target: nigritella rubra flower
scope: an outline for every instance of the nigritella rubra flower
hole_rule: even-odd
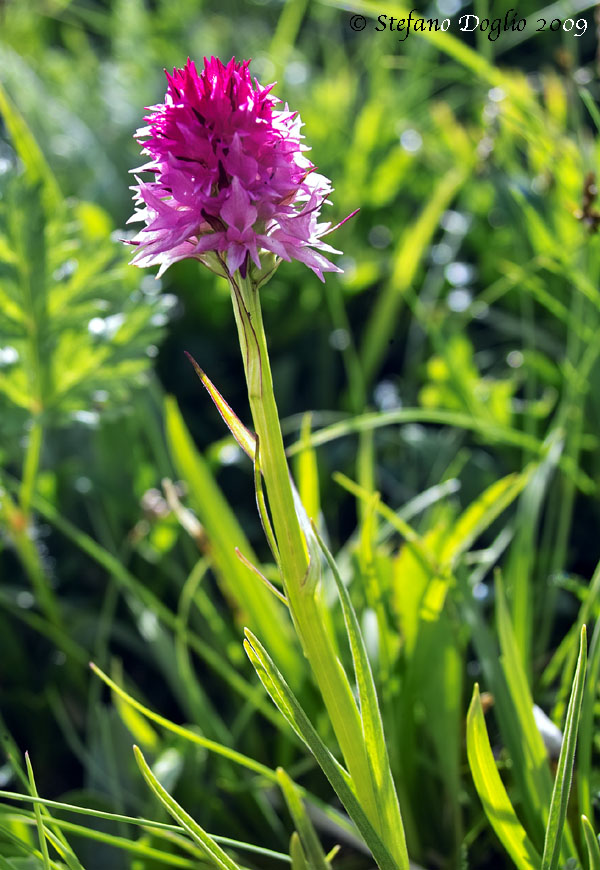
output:
[[[272,271],[275,262],[295,259],[308,265],[323,281],[323,271],[342,271],[325,257],[324,253],[340,253],[322,240],[332,229],[330,223],[319,223],[320,211],[332,189],[329,179],[318,173],[306,156],[307,147],[302,142],[300,117],[285,106],[283,110],[273,108],[280,101],[250,76],[248,60],[237,64],[234,58],[226,65],[213,56],[199,73],[190,59],[184,68],[167,75],[168,87],[164,103],[150,107],[146,125],[135,134],[149,160],[135,172],[153,173],[153,180],[141,181],[133,188],[136,210],[129,222],[142,221],[145,225],[131,242],[139,248],[132,262],[141,267],[159,264],[159,275],[173,263],[184,258],[196,258],[215,271],[228,277],[239,269],[244,277],[252,262],[260,275]]]

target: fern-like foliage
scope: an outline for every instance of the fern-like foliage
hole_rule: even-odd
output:
[[[63,199],[24,123],[4,97],[0,108],[15,151],[14,159],[5,161],[0,179],[0,436],[6,445],[30,420],[38,418],[45,428],[77,419],[92,423],[100,412],[117,413],[125,407],[132,389],[143,383],[174,297],[159,295],[160,284],[127,264],[130,253],[113,232],[108,215],[94,204]]]

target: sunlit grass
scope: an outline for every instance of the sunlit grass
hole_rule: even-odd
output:
[[[181,263],[157,282],[126,266],[121,229],[129,213],[128,170],[138,158],[130,135],[164,91],[160,70],[206,54],[251,56],[260,81],[279,80],[277,92],[301,112],[315,163],[335,181],[333,222],[358,207],[362,210],[335,235],[345,273],[321,286],[305,268],[285,265],[261,293],[277,398],[296,484],[321,549],[323,575],[317,608],[332,649],[351,680],[373,775],[388,799],[396,784],[410,858],[425,868],[512,866],[535,869],[598,864],[596,705],[600,650],[597,559],[600,270],[593,178],[599,159],[592,13],[578,4],[590,27],[584,38],[532,35],[522,55],[500,39],[490,49],[442,34],[398,42],[384,33],[350,31],[347,11],[328,3],[198,5],[190,0],[116,0],[105,3],[4,3],[0,39],[0,532],[4,764],[1,768],[0,863],[3,868],[208,867],[372,868],[394,866],[346,767],[284,602],[279,568],[260,527],[269,515],[260,473],[231,438],[182,352],[190,351],[246,426],[251,425],[229,300],[216,278]],[[566,731],[562,754],[549,758],[533,704]],[[582,628],[591,636],[586,681]],[[352,2],[373,23],[375,4]],[[535,21],[534,3],[518,11]]]

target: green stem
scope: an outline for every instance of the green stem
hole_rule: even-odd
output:
[[[568,375],[565,381],[565,389],[556,416],[557,426],[566,432],[564,459],[578,466],[581,451],[586,403],[591,381],[590,376],[599,354],[597,341],[585,345],[582,337],[584,324],[597,325],[597,313],[581,293],[573,292],[571,311],[575,326],[568,331],[564,368]],[[553,501],[551,518],[553,522],[549,529],[552,536],[552,546],[547,563],[546,575],[564,570],[567,566],[569,536],[572,527],[576,490],[570,478],[566,477],[560,481],[559,498]],[[554,621],[558,590],[550,588],[545,594],[544,618],[537,636],[538,649],[547,649]],[[586,274],[591,270],[585,250],[580,253],[584,260],[574,259],[572,268]],[[599,277],[595,268],[591,276],[592,282]]]
[[[360,715],[345,672],[334,650],[331,639],[325,628],[313,586],[307,580],[309,561],[305,539],[297,516],[275,398],[258,290],[248,281],[238,276],[230,281],[234,310],[244,362],[251,411],[259,445],[261,470],[264,476],[280,556],[285,588],[295,626],[319,687],[358,797],[375,829],[382,834],[386,832],[378,804],[377,791],[365,746]],[[394,856],[400,868],[409,868],[403,833]]]
[[[35,543],[30,534],[28,517],[13,500],[8,493],[0,487],[0,526],[5,529],[15,549],[21,563],[31,583],[35,596],[42,611],[52,625],[57,628],[61,626],[60,612]]]
[[[62,626],[59,606],[51,586],[37,547],[30,534],[31,518],[31,503],[35,490],[35,485],[39,469],[43,438],[43,426],[38,415],[33,419],[24,461],[22,479],[16,504],[5,492],[0,498],[0,518],[11,539],[23,568],[31,583],[37,601],[42,611],[51,624],[58,629]]]
[[[19,495],[20,508],[26,519],[29,519],[31,501],[39,468],[43,437],[43,427],[39,419],[35,417],[30,431],[23,469],[22,482]]]

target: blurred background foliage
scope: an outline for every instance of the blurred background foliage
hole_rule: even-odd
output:
[[[182,353],[191,352],[243,420],[249,413],[227,286],[192,262],[177,263],[159,280],[127,265],[128,172],[142,162],[131,135],[164,92],[164,70],[207,55],[252,57],[252,73],[301,114],[313,160],[337,188],[327,216],[335,222],[357,207],[361,212],[335,234],[344,273],[321,284],[300,264],[284,264],[262,292],[279,406],[302,491],[343,563],[376,667],[394,770],[398,777],[412,855],[428,867],[503,865],[495,839],[486,834],[465,761],[462,732],[471,683],[482,675],[493,685],[493,666],[457,592],[436,615],[432,636],[416,612],[429,576],[411,549],[399,547],[398,528],[335,472],[342,472],[399,514],[470,584],[486,613],[494,597],[490,572],[501,563],[521,664],[537,700],[560,719],[574,664],[570,628],[582,603],[594,615],[597,601],[586,594],[598,557],[600,261],[592,176],[598,166],[597,24],[591,3],[553,4],[552,16],[586,19],[587,33],[535,32],[535,19],[549,16],[531,0],[518,7],[528,29],[491,40],[455,32],[455,42],[373,31],[377,14],[390,9],[357,1],[346,8],[310,0],[202,3],[197,0],[5,0],[0,9],[0,523],[2,717],[9,761],[0,765],[0,787],[16,787],[17,748],[30,750],[40,793],[126,813],[157,816],[130,753],[131,735],[151,754],[162,780],[209,830],[285,850],[289,831],[274,792],[257,789],[254,775],[149,725],[122,705],[111,705],[85,667],[89,657],[128,685],[149,706],[271,766],[284,765],[325,801],[328,788],[258,690],[240,645],[241,626],[249,619],[329,738],[283,612],[231,554],[230,541],[268,561],[253,500],[251,473]],[[85,867],[158,867],[156,860],[77,837],[77,853]],[[458,0],[415,5],[423,15],[456,18],[472,8]],[[476,500],[495,482],[528,468],[509,494],[494,492],[492,507]],[[371,866],[347,833],[339,867]],[[340,839],[342,829],[315,808],[325,841]],[[189,535],[178,522],[190,507],[205,528]],[[365,31],[352,32],[349,9],[368,16]],[[482,17],[505,14],[480,0],[474,11]],[[163,493],[163,477],[182,482]],[[321,446],[308,450],[311,428]],[[105,830],[125,838],[122,825]]]

